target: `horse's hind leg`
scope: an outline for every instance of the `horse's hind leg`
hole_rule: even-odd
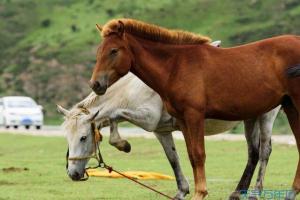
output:
[[[262,115],[258,118],[260,127],[260,140],[259,159],[260,165],[257,179],[254,191],[255,192],[251,194],[249,199],[258,199],[258,194],[260,194],[263,188],[263,183],[266,169],[270,155],[272,150],[271,139],[273,125],[277,115],[280,109],[280,106],[277,107],[269,112]]]
[[[257,164],[258,163],[259,155],[259,134],[260,136],[259,124],[258,119],[253,119],[249,120],[245,120],[244,122],[245,130],[245,136],[247,141],[248,149],[248,160],[242,176],[234,192],[230,195],[229,200],[239,200],[240,198],[241,192],[242,194],[246,192],[247,192],[248,189]]]
[[[189,185],[187,180],[184,176],[182,172],[180,164],[179,159],[171,132],[162,132],[164,133],[159,132],[155,132],[155,134],[162,146],[169,161],[171,165],[176,178],[177,186],[178,190],[177,194],[174,199],[181,200],[183,200],[185,196],[189,193]]]
[[[284,102],[283,103],[283,107],[288,119],[290,126],[295,137],[298,150],[298,154],[299,153],[300,147],[300,119],[299,115],[300,107],[300,98],[296,98],[299,99],[296,101],[295,102],[293,98],[293,102],[289,99]],[[288,192],[288,194],[286,198],[286,200],[294,200],[297,194],[299,193],[300,189],[300,160],[298,160],[298,164],[291,192]],[[297,103],[297,108],[295,104],[292,103]]]

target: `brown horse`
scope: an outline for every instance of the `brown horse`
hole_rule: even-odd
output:
[[[194,200],[203,199],[207,194],[205,172],[204,118],[210,118],[226,120],[243,120],[255,117],[270,110],[280,104],[283,106],[296,139],[298,152],[300,147],[300,120],[299,116],[300,108],[300,78],[296,77],[300,75],[300,37],[290,35],[271,38],[257,42],[232,48],[218,48],[210,46],[208,38],[183,31],[170,30],[131,19],[110,20],[101,30],[104,39],[97,53],[97,60],[90,83],[93,90],[99,95],[104,94],[107,88],[127,73],[131,71],[153,89],[160,94],[170,114],[176,117],[180,123],[180,127],[183,132],[190,160],[193,170],[195,186]],[[300,189],[300,166],[299,161],[293,185],[293,191],[285,198],[293,200]]]

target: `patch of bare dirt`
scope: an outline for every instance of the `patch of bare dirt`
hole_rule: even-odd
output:
[[[7,168],[2,168],[2,171],[6,173],[16,172],[29,171],[29,168],[25,168],[27,167],[23,168],[11,167]]]
[[[0,179],[0,186],[7,185],[16,185],[16,183],[5,181],[1,181]],[[1,198],[0,197],[0,199],[1,199]]]

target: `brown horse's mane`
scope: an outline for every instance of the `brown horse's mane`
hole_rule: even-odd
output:
[[[122,23],[124,24],[124,28],[125,32],[145,39],[168,44],[186,45],[191,44],[203,44],[208,43],[212,40],[208,37],[189,32],[180,30],[170,30],[156,25],[150,24],[136,20],[132,19],[115,19],[106,23],[103,27],[102,32],[102,36],[104,37],[116,32],[118,26]]]

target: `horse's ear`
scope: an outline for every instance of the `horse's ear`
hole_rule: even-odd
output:
[[[69,111],[61,106],[57,104],[57,111],[65,116],[68,116],[70,112],[71,111]]]
[[[125,27],[124,23],[120,20],[119,19],[118,24],[117,30],[119,35],[122,36],[123,36],[124,30],[125,32]]]
[[[96,112],[96,113],[91,116],[88,120],[88,121],[92,121],[96,118],[99,113],[99,111]]]
[[[98,24],[96,24],[96,27],[100,33],[102,32],[103,28]]]

